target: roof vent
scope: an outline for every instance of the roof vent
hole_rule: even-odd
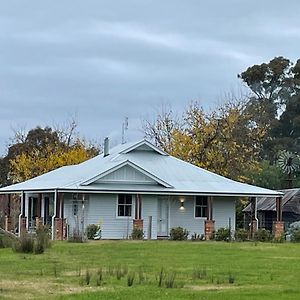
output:
[[[104,140],[104,157],[108,156],[109,154],[109,139],[107,136]]]

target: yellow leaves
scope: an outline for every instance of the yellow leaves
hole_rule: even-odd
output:
[[[69,165],[77,164],[86,160],[94,156],[95,152],[88,149],[81,143],[77,143],[69,148],[64,145],[47,145],[42,151],[34,149],[29,153],[22,153],[12,160],[10,160],[10,169],[9,176],[14,183],[23,181],[45,173],[49,171],[53,170],[62,166]]]
[[[256,127],[251,124],[253,116],[246,112],[244,103],[229,103],[210,113],[206,113],[197,103],[193,103],[186,111],[183,118],[184,122],[166,133],[154,127],[150,128],[156,135],[152,135],[161,146],[163,146],[164,150],[177,157],[209,170],[225,176],[247,182],[248,178],[243,175],[244,171],[252,170],[258,167],[257,161],[262,142],[266,133],[266,129]],[[159,142],[166,136],[168,137],[168,148]],[[157,124],[165,124],[162,118]],[[168,119],[168,123],[172,122]]]

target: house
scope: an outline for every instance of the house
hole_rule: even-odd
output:
[[[24,230],[31,231],[42,223],[52,227],[52,239],[62,239],[76,231],[84,231],[87,225],[101,223],[102,233],[102,239],[121,239],[129,237],[134,227],[142,229],[146,238],[156,239],[168,237],[170,228],[180,226],[187,229],[190,233],[204,234],[208,240],[215,230],[221,227],[228,227],[230,222],[233,229],[235,228],[235,197],[276,197],[281,198],[282,193],[241,183],[234,181],[200,168],[169,155],[146,140],[133,143],[126,143],[110,149],[106,138],[104,149],[104,153],[77,165],[63,167],[26,181],[0,189],[0,193],[9,195],[17,192],[20,196],[19,234]],[[6,215],[6,228],[10,229],[11,220],[9,215]]]
[[[285,230],[292,223],[300,220],[300,188],[295,188],[293,189],[289,189],[279,190],[283,193],[282,202],[282,219],[285,225]],[[273,223],[276,219],[276,198],[259,197],[257,200],[257,207],[258,227],[267,229],[271,231]],[[245,215],[245,220],[250,219],[251,211],[251,204],[249,204],[243,211]],[[245,221],[246,225],[249,222]]]

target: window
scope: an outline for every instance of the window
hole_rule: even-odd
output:
[[[124,194],[119,194],[118,197],[118,201],[117,216],[122,217],[131,217],[132,213],[132,195]]]
[[[208,197],[206,196],[196,196],[195,203],[195,216],[196,218],[201,217],[207,217],[208,215]]]

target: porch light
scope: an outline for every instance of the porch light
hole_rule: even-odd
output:
[[[184,210],[185,209],[184,204],[184,199],[180,199],[180,204],[181,204],[179,209],[182,210]]]

